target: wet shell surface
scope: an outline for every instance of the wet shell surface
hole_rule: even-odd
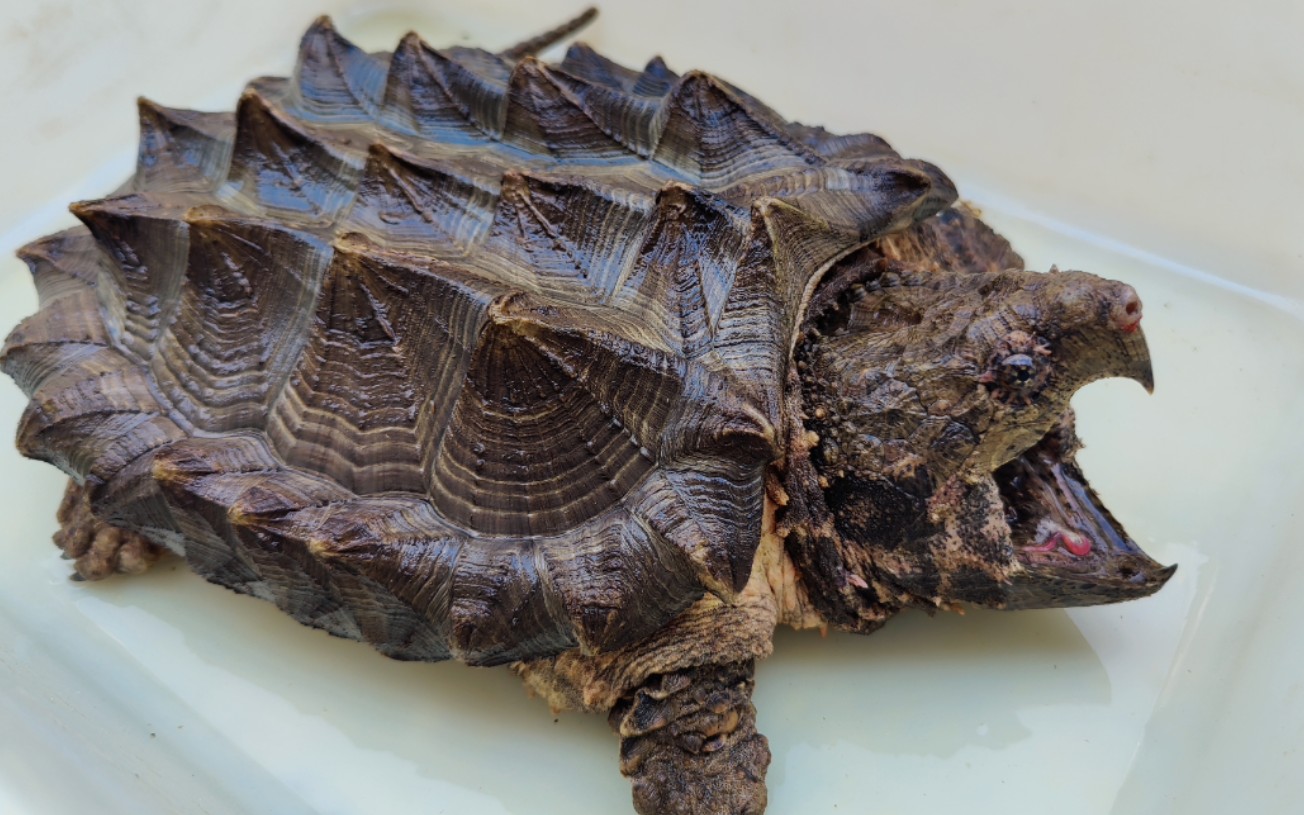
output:
[[[411,34],[391,53],[363,53],[321,19],[305,35],[293,77],[255,79],[231,114],[170,109],[142,100],[138,172],[117,194],[72,207],[83,224],[25,247],[41,307],[8,337],[2,365],[32,399],[18,434],[23,453],[53,463],[90,488],[96,516],[172,548],[206,579],[273,602],[303,623],[369,642],[393,658],[496,664],[579,649],[605,651],[641,640],[707,592],[730,598],[746,584],[760,535],[764,470],[782,455],[788,421],[781,395],[804,305],[824,269],[856,248],[940,211],[955,198],[952,184],[931,165],[903,159],[875,135],[840,136],[785,120],[751,96],[704,72],[674,73],[658,59],[633,72],[578,44],[555,66],[524,53],[431,47]]]

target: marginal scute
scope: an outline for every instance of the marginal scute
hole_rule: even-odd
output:
[[[80,225],[34,241],[18,249],[16,255],[29,266],[42,308],[64,294],[94,288],[101,273],[102,265],[106,260],[94,237],[86,227]]]
[[[292,567],[321,587],[315,594],[329,599],[326,604],[301,606],[309,624],[324,628],[343,625],[353,630],[343,635],[373,643],[381,652],[396,659],[434,661],[450,657],[446,633],[426,612],[401,599],[383,582],[351,569],[341,569],[321,555],[342,540],[373,534],[380,524],[395,522],[397,514],[386,501],[369,499],[356,502],[337,502],[293,511],[264,520],[250,519],[242,524],[242,533],[252,538],[251,546],[288,559]]]
[[[632,508],[627,518],[621,512],[613,520],[635,525],[640,529],[604,537],[622,540],[621,548],[614,550],[624,562],[620,567],[624,576],[638,571],[638,562],[628,561],[647,546],[647,556],[673,571],[661,577],[667,587],[679,586],[692,588],[678,595],[684,605],[676,605],[671,597],[662,597],[658,602],[669,604],[666,613],[674,614],[706,590],[727,601],[732,601],[745,583],[754,550],[752,534],[757,528],[752,520],[760,518],[760,489],[763,463],[745,463],[717,460],[708,455],[684,456],[673,466],[663,466],[651,472],[630,494],[625,504]],[[605,622],[613,631],[639,629],[651,622],[620,614]],[[652,613],[651,599],[637,589],[619,606]],[[724,517],[720,511],[738,505],[757,508],[754,514]],[[580,538],[585,544],[569,543],[564,552],[574,554],[591,546],[590,534]],[[628,593],[634,585],[622,579],[623,589]],[[694,468],[706,461],[707,469],[694,472]],[[579,590],[580,585],[562,588]]]
[[[721,193],[731,200],[755,201],[761,198],[775,198],[801,210],[813,219],[849,232],[848,238],[860,242],[863,236],[873,236],[904,228],[923,213],[931,214],[939,204],[933,181],[924,168],[898,160],[885,160],[854,168],[826,166],[750,179]]]
[[[110,340],[98,312],[98,302],[94,289],[87,287],[64,293],[58,308],[45,308],[23,320],[11,332],[4,342],[6,354],[40,345],[83,344],[98,346],[107,346]]]
[[[332,504],[316,512],[320,517],[312,523],[313,536],[307,545],[312,554],[333,572],[377,588],[371,591],[398,607],[396,618],[421,623],[411,625],[414,640],[421,640],[428,654],[417,658],[409,649],[406,658],[443,659],[451,656],[451,606],[453,573],[466,540],[450,527],[442,527],[429,504],[406,496],[387,496]]]
[[[0,363],[25,393],[34,394],[51,381],[70,374],[84,376],[90,375],[97,368],[91,358],[102,356],[110,341],[99,311],[99,305],[95,290],[74,279],[57,298],[46,298],[42,309],[19,323],[6,338],[0,356]]]
[[[642,95],[633,90],[613,89],[604,84],[594,83],[571,76],[562,70],[551,71],[552,81],[559,86],[597,129],[630,152],[642,158],[650,157],[660,138],[665,119],[662,96]]]
[[[120,371],[124,364],[122,355],[105,343],[79,341],[55,337],[45,333],[46,326],[40,326],[39,333],[31,333],[33,328],[44,322],[46,317],[42,316],[39,322],[25,321],[6,340],[0,362],[16,383],[35,398],[43,388],[57,389],[111,371]],[[79,298],[63,305],[74,308],[86,302]],[[45,315],[55,309],[44,309],[37,315]],[[60,317],[52,314],[57,324]],[[54,323],[48,327],[54,331]]]
[[[151,460],[151,475],[160,488],[171,497],[178,513],[204,522],[227,523],[249,513],[249,505],[239,506],[237,500],[245,491],[261,484],[283,480],[284,466],[259,432],[237,432],[215,437],[192,437],[161,448]],[[345,500],[349,493],[323,479],[308,482],[314,487],[300,499],[289,503],[291,508],[315,505],[331,499]]]
[[[655,56],[648,62],[631,89],[637,95],[660,97],[668,93],[680,76],[671,70],[660,56]]]
[[[577,636],[580,646],[591,652],[611,650],[637,642],[662,627],[656,620],[665,614],[677,614],[701,596],[701,584],[692,560],[651,529],[642,517],[626,513],[612,513],[605,523],[563,546],[554,544],[543,548],[543,557],[549,574]]]
[[[495,665],[518,661],[536,653],[558,653],[576,647],[578,641],[566,618],[540,557],[541,542],[528,538],[517,538],[489,546],[466,545],[460,555],[451,590],[451,634],[453,651],[464,661],[479,665]]]
[[[809,126],[791,122],[787,130],[795,137],[823,157],[836,161],[854,161],[875,160],[881,158],[895,158],[896,154],[886,140],[876,135],[867,133],[842,135],[831,133],[821,126]]]
[[[701,546],[692,555],[711,576],[708,588],[730,600],[748,583],[754,551],[748,542],[760,539],[761,514],[757,513],[738,518],[727,517],[726,510],[730,505],[760,506],[763,501],[763,464],[733,461],[722,457],[701,455],[681,462],[677,468],[667,472],[666,477],[683,505],[683,517],[696,527]]]
[[[199,542],[192,554],[190,545],[185,553],[195,570],[208,577],[238,576],[243,580],[232,587],[271,601],[303,623],[360,639],[354,611],[344,603],[332,580],[303,549],[303,536],[295,533],[293,521],[296,511],[350,498],[349,492],[323,478],[269,464],[264,444],[254,438],[237,436],[232,450],[214,450],[211,440],[190,439],[168,448],[155,457],[154,472],[160,486],[185,520],[187,539]]]
[[[679,77],[669,68],[660,56],[652,58],[642,72],[629,69],[605,57],[584,43],[574,43],[567,51],[563,60],[558,67],[561,71],[590,86],[600,86],[610,91],[625,95],[658,100],[666,95]]]
[[[138,173],[120,195],[72,207],[85,225],[26,247],[42,309],[11,334],[0,362],[32,398],[19,435],[23,449],[87,482],[97,515],[175,549],[205,578],[275,603],[304,623],[369,642],[395,658],[495,664],[579,648],[591,653],[624,648],[656,632],[707,591],[732,602],[746,583],[759,540],[765,469],[780,457],[788,429],[779,403],[791,344],[805,301],[825,268],[844,253],[936,211],[955,191],[932,166],[903,160],[875,136],[838,136],[787,122],[750,95],[700,71],[678,76],[657,58],[636,72],[577,45],[554,67],[523,52],[431,47],[409,34],[392,54],[365,54],[322,19],[305,35],[293,77],[254,80],[231,115],[174,110],[142,100]]]
[[[854,236],[779,200],[765,197],[752,204],[750,236],[717,324],[717,351],[731,374],[748,393],[748,402],[755,405],[771,427],[783,426],[780,394],[771,384],[774,370],[785,370],[799,311],[784,305],[802,302],[804,293],[832,262],[857,244]]]
[[[419,112],[422,107],[432,107],[437,112],[446,106],[446,95],[428,67],[423,64],[423,52],[428,48],[416,32],[409,32],[400,41],[391,56],[378,119],[389,128],[400,132],[429,135],[422,130],[422,117]],[[435,100],[431,100],[431,93],[436,94]]]
[[[761,199],[753,205],[753,218],[758,230],[763,222],[767,238],[777,293],[782,302],[800,302],[810,286],[828,266],[846,252],[849,245],[854,246],[859,235],[837,224],[832,224],[780,199]],[[797,314],[794,310],[776,309],[785,319],[777,336],[790,337],[795,335]]]
[[[123,359],[116,369],[100,354],[104,370],[88,378],[72,381],[76,375],[66,375],[59,382],[46,381],[20,419],[17,444],[23,455],[52,463],[80,479],[104,484],[135,458],[167,443],[184,438],[184,431],[162,413],[150,390],[149,382],[142,372]]]
[[[553,82],[559,84],[601,131],[640,157],[649,158],[657,145],[666,117],[665,97],[678,77],[658,58],[653,59],[642,73],[620,66],[583,44],[575,44],[569,49],[563,62],[549,73]]]

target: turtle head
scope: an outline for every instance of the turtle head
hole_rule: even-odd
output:
[[[806,427],[818,437],[809,455],[833,521],[850,581],[892,604],[946,605],[964,602],[1003,608],[1089,605],[1136,598],[1156,592],[1174,571],[1148,558],[1103,505],[1073,460],[1078,447],[1069,400],[1080,387],[1101,377],[1130,377],[1150,391],[1154,381],[1141,323],[1141,303],[1131,286],[1080,272],[944,272],[882,261],[868,274],[829,298],[798,349]]]

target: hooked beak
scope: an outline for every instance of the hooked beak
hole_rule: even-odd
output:
[[[1147,343],[1142,330],[1138,326],[1134,330],[1119,337],[1120,355],[1123,363],[1117,372],[1107,375],[1133,379],[1142,385],[1148,393],[1153,394],[1155,382],[1152,363]]]
[[[1135,301],[1134,311],[1122,325],[1115,320],[1107,320],[1107,329],[1064,336],[1060,341],[1061,349],[1056,355],[1070,364],[1069,380],[1072,391],[1097,380],[1118,377],[1132,379],[1141,384],[1149,394],[1153,392],[1155,382],[1149,349],[1141,326],[1139,301]]]

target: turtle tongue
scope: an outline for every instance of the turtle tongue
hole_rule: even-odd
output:
[[[1103,504],[1071,458],[1065,459],[1061,433],[1053,432],[1032,449],[1001,468],[996,474],[1006,506],[1013,544],[1026,572],[1012,578],[1007,608],[1084,605],[1120,601],[1149,595],[1162,587],[1176,569],[1163,566],[1146,555]]]

